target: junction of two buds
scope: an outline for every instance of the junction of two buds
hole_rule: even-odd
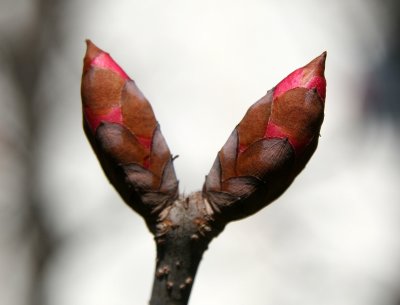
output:
[[[81,91],[83,107],[83,119],[85,132],[98,158],[107,177],[127,204],[144,218],[157,243],[156,271],[150,305],[176,304],[183,305],[187,304],[195,275],[203,254],[212,238],[219,234],[227,223],[253,214],[274,200],[285,191],[306,164],[317,147],[320,129],[323,121],[326,82],[324,76],[325,53],[289,75],[257,102],[251,106],[219,152],[204,184],[202,192],[193,193],[186,197],[179,196],[177,179],[174,170],[172,157],[150,104],[140,91],[134,82],[108,54],[87,40],[87,51],[84,60]]]
[[[230,221],[251,215],[274,200],[287,189],[297,175],[304,167],[317,147],[320,129],[323,120],[326,83],[324,73],[326,53],[325,52],[304,67],[297,69],[286,77],[257,102],[251,106],[241,121],[233,131],[228,140],[219,152],[203,186],[202,196],[211,207],[215,216]],[[108,178],[127,203],[146,218],[160,213],[178,198],[178,182],[175,175],[170,152],[162,134],[150,104],[130,78],[109,55],[89,41],[84,62],[82,84],[83,118],[86,134],[99,159]]]

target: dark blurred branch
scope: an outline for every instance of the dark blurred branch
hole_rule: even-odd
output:
[[[397,128],[400,128],[400,105],[397,91],[400,80],[400,41],[392,38],[397,36],[400,30],[400,5],[399,1],[387,0],[379,2],[384,13],[387,17],[385,21],[389,24],[385,34],[385,53],[380,61],[376,65],[371,67],[367,79],[365,87],[364,110],[367,118],[372,118],[378,121],[385,122],[389,122]]]
[[[46,94],[37,99],[43,73],[48,66],[46,62],[50,53],[58,43],[59,31],[59,19],[62,1],[50,0],[36,0],[35,10],[29,27],[25,27],[21,33],[12,33],[12,36],[3,38],[2,55],[9,67],[11,78],[20,97],[16,102],[20,104],[20,120],[25,129],[18,140],[25,146],[16,146],[23,152],[16,152],[20,157],[20,165],[25,168],[26,175],[23,184],[25,188],[25,204],[27,212],[22,214],[27,218],[21,221],[21,240],[28,241],[32,244],[32,276],[31,295],[29,299],[32,305],[40,305],[44,304],[42,292],[45,268],[54,249],[54,238],[46,220],[39,182],[39,160],[38,155],[39,151],[37,145],[40,140],[41,123],[48,112],[43,110],[43,102],[46,98]]]

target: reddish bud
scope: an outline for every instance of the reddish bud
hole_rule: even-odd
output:
[[[279,96],[284,93],[290,90],[298,87],[302,88],[313,89],[315,88],[323,100],[325,99],[326,89],[326,81],[324,77],[324,73],[326,56],[326,52],[325,52],[305,66],[296,70],[290,74],[277,85],[274,89],[274,98]]]
[[[219,152],[212,168],[203,187],[203,194],[219,215],[227,220],[235,220],[254,213],[268,204],[284,192],[298,174],[304,167],[317,147],[320,129],[323,120],[326,83],[324,75],[326,52],[303,67],[298,69],[291,73],[257,102],[251,106],[242,120],[234,130],[226,143]]]
[[[98,48],[88,39],[83,71],[81,92],[83,107],[83,118],[85,132],[108,178],[127,203],[140,214],[147,216],[163,208],[178,197],[178,184],[173,167],[171,154],[159,127],[150,104],[138,88],[135,83],[112,58],[109,54]]]

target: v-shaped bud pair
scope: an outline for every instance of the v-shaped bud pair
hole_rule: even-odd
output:
[[[324,73],[326,53],[324,53],[305,66],[296,70],[289,75],[257,102],[251,106],[240,123],[235,128],[226,143],[219,152],[203,186],[203,197],[212,209],[214,216],[229,221],[245,217],[258,211],[283,193],[306,164],[317,147],[320,129],[323,120],[326,83]],[[173,166],[173,159],[155,117],[151,106],[134,82],[108,54],[95,46],[92,42],[87,41],[87,50],[84,62],[81,92],[82,96],[84,127],[87,136],[108,178],[128,205],[143,216],[147,222],[156,221],[162,211],[172,204],[178,197],[178,183]]]

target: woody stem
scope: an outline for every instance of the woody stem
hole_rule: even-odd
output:
[[[168,211],[168,215],[163,221],[158,224],[157,233],[155,238],[157,245],[157,261],[150,305],[187,305],[189,300],[190,294],[197,270],[205,250],[217,231],[211,228],[207,219],[207,214],[203,208],[204,204],[203,199],[200,194],[194,194],[190,196],[176,201]]]

